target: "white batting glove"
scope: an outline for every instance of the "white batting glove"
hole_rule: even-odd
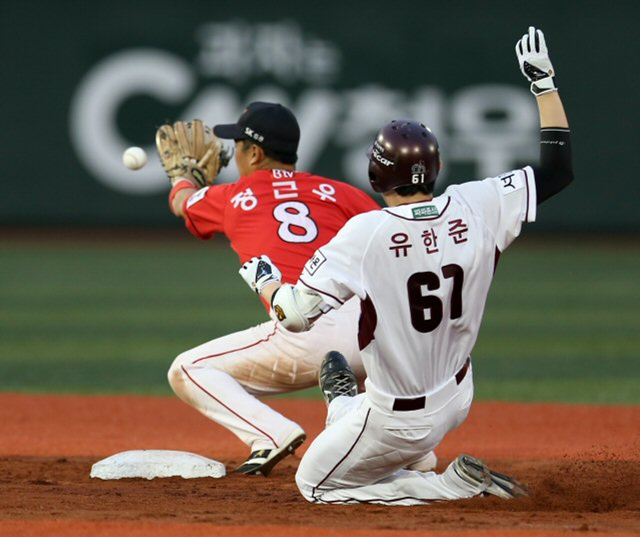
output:
[[[531,83],[531,90],[534,95],[541,95],[548,92],[557,91],[553,78],[555,73],[549,57],[543,33],[531,26],[528,31],[517,43],[515,48],[521,70],[523,74]]]
[[[280,271],[274,263],[266,255],[262,255],[258,257],[254,257],[247,262],[239,269],[239,273],[252,290],[260,295],[265,286],[271,283],[276,283],[281,282],[282,276]]]

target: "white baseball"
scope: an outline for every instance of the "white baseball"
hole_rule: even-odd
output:
[[[147,154],[142,148],[138,147],[130,147],[124,151],[122,158],[124,165],[128,168],[132,170],[137,170],[143,167],[148,161]]]

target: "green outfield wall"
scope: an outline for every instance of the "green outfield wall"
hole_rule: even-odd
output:
[[[540,208],[538,231],[640,231],[637,155],[639,151],[638,68],[640,48],[636,27],[640,12],[637,2],[547,1],[355,2],[227,2],[196,0],[125,0],[64,1],[6,0],[0,7],[2,64],[0,145],[3,176],[0,182],[0,225],[6,228],[32,226],[177,226],[166,205],[168,183],[155,156],[145,169],[132,173],[121,164],[122,149],[135,144],[152,151],[155,128],[164,121],[200,117],[210,123],[233,121],[249,100],[279,100],[294,108],[303,129],[299,167],[367,187],[365,150],[379,126],[394,117],[412,117],[430,125],[440,138],[445,166],[439,187],[504,171],[537,160],[538,119],[534,99],[519,71],[513,45],[531,23],[544,29],[573,131],[576,184]],[[233,167],[221,176],[221,181],[235,180]]]

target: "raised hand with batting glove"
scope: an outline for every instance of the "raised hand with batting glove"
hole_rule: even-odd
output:
[[[555,73],[549,57],[544,35],[542,31],[531,26],[528,31],[516,44],[516,52],[521,70],[523,74],[531,83],[531,90],[534,95],[540,95],[557,90],[553,78]]]

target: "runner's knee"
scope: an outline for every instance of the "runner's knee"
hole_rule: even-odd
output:
[[[167,375],[169,384],[175,393],[179,395],[179,392],[183,386],[185,377],[185,373],[183,369],[183,365],[186,361],[186,353],[182,353],[177,356],[171,365],[168,371]]]
[[[299,490],[302,495],[307,501],[312,502],[313,500],[313,486],[311,486],[305,476],[305,472],[303,468],[304,457],[299,466],[297,471],[295,477],[296,484]]]

